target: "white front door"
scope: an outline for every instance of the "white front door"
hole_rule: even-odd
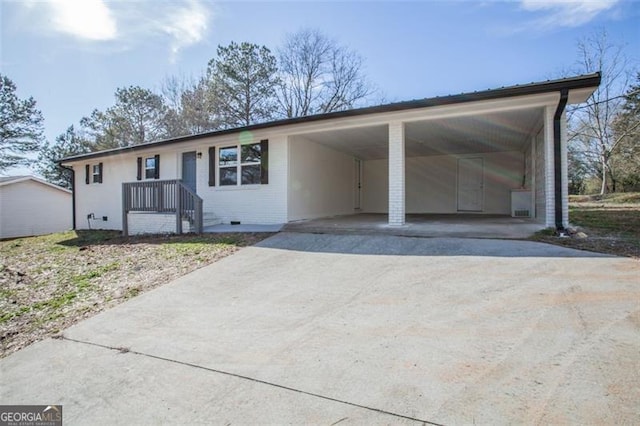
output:
[[[458,194],[457,198],[458,206],[458,211],[483,211],[483,158],[462,158],[458,160]]]

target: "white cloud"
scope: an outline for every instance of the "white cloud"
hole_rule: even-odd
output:
[[[54,0],[49,3],[52,11],[52,17],[51,21],[55,30],[83,39],[99,41],[112,40],[116,38],[117,34],[117,29],[116,22],[110,10],[103,0]]]
[[[101,53],[133,49],[151,45],[167,47],[170,60],[174,61],[181,50],[204,41],[213,16],[214,3],[203,0],[174,0],[168,1],[146,0],[22,0],[19,4],[26,13],[19,26],[35,31],[43,35],[62,34],[87,42],[109,42],[108,44],[82,43],[82,49],[98,49]]]
[[[183,7],[178,7],[176,10],[170,11],[160,24],[162,30],[172,36],[171,51],[173,58],[183,48],[197,43],[201,41],[206,33],[210,16],[209,10],[196,0],[191,0]]]
[[[521,0],[521,7],[525,10],[533,12],[547,12],[546,15],[536,20],[534,24],[545,28],[562,27],[577,27],[589,22],[601,13],[611,9],[620,1],[618,0]]]

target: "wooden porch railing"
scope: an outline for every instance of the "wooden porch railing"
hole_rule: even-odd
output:
[[[180,179],[173,180],[159,180],[135,182],[126,182],[122,184],[123,228],[124,235],[128,235],[128,212],[144,212],[175,213],[176,219],[176,233],[182,233],[182,220],[186,219],[194,226],[197,233],[202,233],[203,224],[202,199],[194,192],[183,184]]]

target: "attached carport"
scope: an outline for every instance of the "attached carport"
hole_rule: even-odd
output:
[[[407,214],[463,214],[472,222],[474,215],[498,215],[528,218],[544,226],[562,228],[568,226],[565,104],[582,102],[593,92],[600,75],[576,78],[390,105],[374,114],[334,121],[331,126],[311,126],[310,130],[290,134],[290,221],[358,213],[386,214],[389,226],[401,226],[407,224]],[[305,178],[311,170],[320,170],[313,179]]]

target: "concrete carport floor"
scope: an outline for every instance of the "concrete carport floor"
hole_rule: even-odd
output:
[[[284,225],[284,230],[291,232],[343,234],[365,234],[428,237],[488,238],[513,239],[526,239],[536,232],[546,227],[530,218],[515,218],[503,215],[473,214],[407,214],[405,225],[397,226],[388,225],[388,214],[364,213],[350,215],[345,215],[293,222]]]
[[[229,423],[357,424],[566,423],[585,424],[640,423],[640,265],[637,261],[524,241],[288,233],[284,232],[65,330],[63,339],[41,341],[0,361],[1,404],[63,404],[66,424]]]

